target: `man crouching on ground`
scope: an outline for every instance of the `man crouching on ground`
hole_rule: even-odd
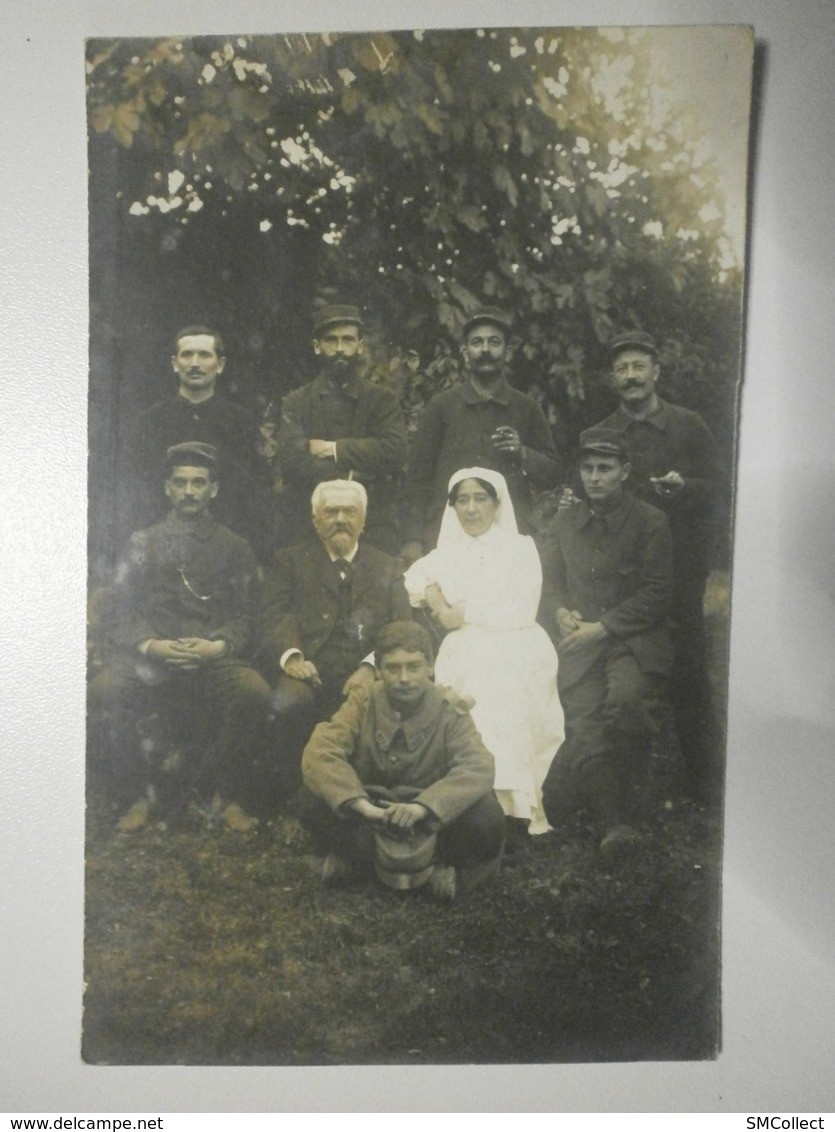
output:
[[[323,884],[360,878],[374,864],[378,878],[392,888],[416,888],[426,884],[435,898],[447,901],[497,872],[504,838],[504,815],[493,791],[494,762],[470,717],[467,705],[456,692],[433,684],[433,652],[430,634],[413,622],[393,622],[380,632],[374,656],[379,678],[370,688],[356,688],[329,722],[318,724],[302,754],[303,782],[312,796],[302,818],[328,853],[322,872]]]

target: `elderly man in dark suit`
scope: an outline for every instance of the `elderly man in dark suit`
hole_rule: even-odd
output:
[[[282,792],[290,792],[300,784],[300,761],[302,749],[316,723],[331,717],[352,685],[373,682],[375,674],[372,652],[378,632],[390,621],[410,619],[411,609],[396,560],[359,539],[366,519],[367,493],[357,481],[333,480],[318,484],[312,495],[313,522],[318,538],[280,552],[265,581],[261,608],[263,665],[273,679],[277,677],[275,702],[279,747],[277,766]]]

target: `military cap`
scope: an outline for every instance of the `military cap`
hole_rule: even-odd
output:
[[[338,324],[352,324],[362,327],[362,317],[358,307],[344,304],[331,304],[314,311],[313,319],[314,333],[317,334],[327,326]]]
[[[592,452],[604,455],[615,456],[623,460],[628,460],[628,450],[623,433],[615,429],[600,427],[592,427],[581,432],[578,448],[579,453]]]
[[[427,883],[433,871],[437,845],[437,833],[432,830],[411,827],[407,832],[390,827],[375,830],[375,871],[378,878],[388,887],[399,890],[418,888]]]
[[[215,446],[202,442],[194,441],[181,443],[170,447],[166,450],[165,467],[169,469],[175,466],[203,466],[216,469],[218,460]]]
[[[649,333],[636,329],[620,331],[612,339],[609,344],[609,353],[611,358],[624,349],[637,349],[657,357],[658,351],[654,339]]]
[[[480,323],[490,323],[495,325],[505,332],[509,332],[511,328],[511,319],[507,313],[496,307],[483,307],[475,311],[464,323],[462,332],[465,337],[474,326]]]

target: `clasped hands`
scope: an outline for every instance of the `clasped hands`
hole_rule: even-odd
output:
[[[401,829],[409,829],[428,816],[429,811],[421,803],[393,802],[382,799],[375,803],[366,798],[357,798],[348,803],[349,808],[360,817],[371,822],[394,826]]]
[[[189,637],[189,638],[149,640],[144,654],[168,666],[189,669],[197,668],[208,662],[222,657],[227,651],[226,641],[222,639],[217,640]]]
[[[579,652],[605,639],[608,635],[608,631],[601,622],[590,622],[584,621],[580,612],[576,610],[570,611],[562,607],[556,611],[556,620],[561,638],[560,653],[570,655]]]

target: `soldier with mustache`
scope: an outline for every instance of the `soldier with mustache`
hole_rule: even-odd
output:
[[[267,465],[259,453],[257,419],[245,407],[217,393],[218,382],[226,367],[225,347],[220,333],[212,327],[198,325],[185,327],[176,334],[170,362],[177,382],[177,392],[145,410],[129,424],[124,442],[124,473],[119,476],[120,516],[124,524],[124,536],[161,518],[157,472],[169,447],[196,440],[213,446],[224,472],[224,490],[215,507],[217,519],[248,541],[260,563],[268,560],[274,551],[274,507],[269,493]]]
[[[611,381],[620,401],[618,408],[597,426],[620,432],[628,448],[632,489],[640,498],[665,511],[673,538],[674,587],[671,612],[676,656],[670,686],[687,783],[691,795],[703,801],[714,801],[721,787],[720,740],[711,705],[703,606],[716,513],[723,473],[716,443],[700,414],[662,399],[656,391],[660,373],[657,346],[651,334],[635,329],[619,333],[610,341]]]
[[[512,324],[509,314],[496,307],[484,307],[474,312],[463,325],[464,380],[432,397],[422,415],[411,448],[406,480],[404,541],[400,553],[406,563],[415,561],[435,546],[447,500],[449,478],[461,467],[484,467],[500,472],[506,481],[521,533],[531,533],[531,510],[536,491],[557,485],[559,465],[550,427],[537,401],[512,386],[508,379]]]
[[[359,369],[363,353],[363,324],[359,309],[353,305],[337,304],[323,307],[314,314],[314,351],[321,361],[321,371],[314,380],[288,394],[283,401],[277,453],[286,487],[286,528],[282,542],[289,546],[308,537],[310,494],[320,482],[332,480],[355,480],[362,483],[368,493],[367,541],[390,554],[397,549],[395,502],[396,478],[402,468],[406,439],[404,419],[393,391],[364,379]]]
[[[251,664],[255,641],[256,561],[248,543],[214,519],[210,509],[222,492],[216,448],[201,441],[172,445],[166,454],[164,492],[170,510],[162,521],[132,535],[120,557],[106,601],[103,628],[108,661],[88,685],[91,751],[118,802],[133,802],[117,824],[119,832],[136,832],[147,825],[158,805],[173,814],[193,797],[215,797],[213,807],[229,830],[248,832],[255,824],[241,806],[245,794],[254,801],[253,767],[267,739],[272,700],[270,687]]]

